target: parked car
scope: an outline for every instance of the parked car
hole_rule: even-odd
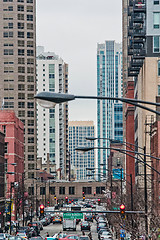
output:
[[[91,227],[90,228],[90,223],[86,221],[83,221],[81,224],[81,231],[88,230],[90,231]]]
[[[75,240],[79,240],[79,237],[76,235],[69,235],[65,237],[64,240],[71,240],[69,239]]]
[[[67,234],[65,233],[59,233],[57,238],[59,239],[57,240],[61,240],[67,236]]]

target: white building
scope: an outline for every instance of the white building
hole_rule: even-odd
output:
[[[56,164],[56,169],[61,169],[61,177],[66,179],[68,171],[67,167],[68,149],[68,104],[61,104],[52,109],[46,109],[37,104],[37,151],[38,157],[42,157],[42,163],[46,163],[47,159],[47,154],[49,154],[49,158],[51,165]],[[68,65],[58,56],[52,52],[44,52],[44,47],[37,47],[37,92],[47,91],[68,93]],[[51,168],[50,170],[51,174],[52,172]]]

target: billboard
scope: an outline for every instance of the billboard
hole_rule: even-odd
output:
[[[114,169],[112,170],[112,174],[113,180],[121,180],[121,177],[123,180],[123,169],[121,168],[117,168],[119,169]]]

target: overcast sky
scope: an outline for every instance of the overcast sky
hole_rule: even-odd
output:
[[[52,51],[61,57],[65,62],[69,64],[69,93],[77,95],[96,95],[96,53],[97,43],[102,43],[106,40],[116,40],[116,42],[121,42],[121,0],[37,0],[37,45],[44,46],[46,51]],[[92,120],[96,121],[96,101],[82,100],[77,100],[69,104],[69,120]]]

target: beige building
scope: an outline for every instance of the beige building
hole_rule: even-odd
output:
[[[35,177],[36,161],[36,153],[37,149],[36,142],[36,112],[34,96],[36,89],[36,64],[35,60],[36,54],[35,55],[36,49],[36,0],[0,0],[0,7],[1,11],[0,18],[0,77],[0,106],[5,109],[12,109],[25,125],[25,179],[31,179]]]

